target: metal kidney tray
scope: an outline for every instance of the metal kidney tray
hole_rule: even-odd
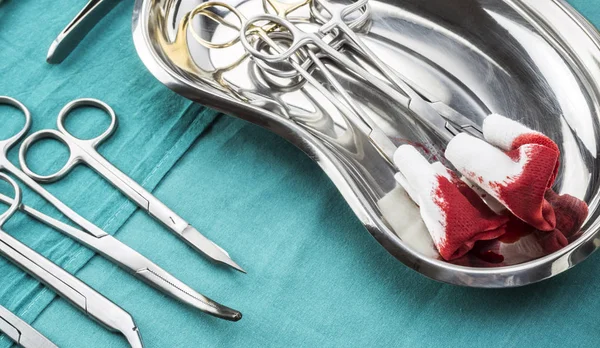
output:
[[[187,55],[175,40],[181,19],[203,1],[137,0],[134,8],[133,31],[136,48],[144,64],[165,85],[189,99],[262,126],[290,141],[317,162],[335,184],[360,220],[381,245],[400,261],[430,278],[454,284],[477,287],[509,287],[530,284],[563,272],[585,259],[600,245],[599,230],[598,134],[600,85],[600,36],[597,30],[563,0],[397,0],[371,1],[371,20],[360,36],[376,54],[434,101],[441,101],[480,124],[492,111],[514,119],[551,137],[561,148],[561,166],[554,190],[584,199],[590,206],[590,214],[578,238],[558,252],[533,259],[508,259],[497,267],[466,267],[442,261],[426,236],[414,236],[394,227],[394,221],[420,218],[392,207],[398,189],[393,169],[360,132],[354,129],[308,85],[293,80],[267,79],[250,58],[244,58],[244,48],[238,43],[228,48],[210,49],[192,39],[187,40]],[[329,66],[354,99],[397,145],[411,143],[427,150],[433,159],[443,153],[443,143],[402,111],[404,107],[328,62]],[[240,34],[221,24],[195,17],[190,23],[207,41],[222,42]],[[261,0],[225,0],[246,16],[265,12]],[[365,64],[348,48],[343,52],[360,64]],[[308,11],[293,15],[308,16]]]

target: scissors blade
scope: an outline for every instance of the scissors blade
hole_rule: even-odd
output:
[[[50,46],[47,57],[47,62],[51,64],[57,64],[62,62],[77,46],[99,21],[109,13],[120,0],[90,0],[71,22],[64,28]]]
[[[191,246],[216,262],[228,265],[241,272],[246,273],[243,269],[232,260],[228,253],[204,236],[196,229],[192,226],[139,184],[117,168],[93,148],[83,147],[77,141],[75,144],[86,156],[85,163],[99,174],[151,216],[158,220],[172,232]]]
[[[227,265],[243,273],[247,272],[234,261],[230,258],[229,253],[207,238],[191,225],[188,225],[181,234],[181,237],[189,244],[195,248],[202,251],[207,256],[216,262]]]
[[[389,162],[389,163],[394,164],[393,160],[397,147],[385,133],[378,127],[373,127],[375,128],[371,128],[371,131],[368,136],[370,140],[385,157]]]
[[[9,318],[3,314],[3,309],[4,308],[0,307],[0,333],[2,333],[15,342],[19,344],[21,337],[21,333],[18,327],[20,325],[13,319]]]
[[[0,332],[2,332],[19,345],[25,348],[58,348],[52,342],[28,324],[0,305]]]
[[[115,238],[109,235],[98,238],[46,215],[22,203],[18,208],[28,215],[85,245],[113,262],[156,289],[182,302],[209,314],[228,320],[237,321],[241,319],[241,313],[218,303],[197,292],[161,268],[139,253]],[[7,204],[12,204],[12,199],[0,194],[0,202]]]
[[[448,126],[449,123],[432,107],[430,103],[418,96],[411,98],[409,105],[409,109],[417,115],[419,120],[442,138],[447,144],[455,135]]]
[[[431,126],[435,127],[437,132],[443,136],[449,132],[452,137],[463,131],[480,138],[483,138],[483,133],[479,125],[454,109],[447,104],[441,101],[431,93],[413,81],[398,73],[394,72],[395,76],[406,84],[406,87],[412,89],[410,92],[411,100],[410,105],[423,112],[422,117],[426,118],[426,122]],[[437,117],[431,111],[431,107],[437,113]]]

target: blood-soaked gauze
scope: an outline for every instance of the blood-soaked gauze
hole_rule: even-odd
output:
[[[504,234],[507,217],[500,216],[493,212],[471,188],[461,180],[452,172],[438,162],[431,164],[413,147],[409,145],[399,147],[394,157],[395,163],[399,170],[399,181],[419,207],[421,216],[441,256],[446,260],[456,259],[464,255],[473,248],[476,241],[494,239]]]
[[[449,143],[445,153],[446,157],[462,175],[478,185],[502,204],[517,217],[540,231],[553,231],[556,226],[556,216],[552,206],[545,196],[547,190],[551,188],[556,178],[560,155],[558,147],[550,138],[519,123],[499,115],[489,115],[483,123],[484,141],[464,133],[455,136]]]

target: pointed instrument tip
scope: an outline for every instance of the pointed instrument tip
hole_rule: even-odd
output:
[[[224,263],[238,271],[244,274],[247,274],[247,272],[240,266],[235,262],[233,260],[229,259],[229,262],[222,262]]]
[[[228,253],[221,248],[217,246],[217,248],[223,253],[217,257],[213,257],[213,260],[217,262],[228,266],[244,274],[248,273],[240,266],[234,261],[231,258]]]
[[[240,272],[244,274],[248,273],[240,266],[234,261],[232,259],[227,251],[220,247],[216,244],[212,242],[211,242],[215,248],[219,250],[220,251],[219,255],[213,255],[213,260],[229,266]]]
[[[193,226],[189,225],[180,235],[183,239],[195,249],[201,252],[213,261],[227,265],[243,273],[247,272],[233,261],[227,252],[222,248],[204,236],[196,229]]]
[[[234,261],[233,261],[228,252],[223,249],[217,245],[213,243],[213,244],[217,249],[221,251],[221,255],[218,255],[221,257],[214,257],[213,260],[214,260],[221,263],[231,267],[240,272],[244,274],[248,273],[240,266]]]
[[[58,48],[59,48],[60,43],[57,39],[52,42],[47,54],[46,61],[49,64],[57,64],[61,63],[64,59],[64,57],[61,58],[57,53]]]

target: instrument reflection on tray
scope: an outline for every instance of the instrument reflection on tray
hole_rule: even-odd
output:
[[[163,52],[180,68],[242,101],[264,108],[273,108],[300,125],[337,151],[353,158],[383,158],[382,165],[397,171],[393,159],[401,138],[391,136],[382,128],[387,125],[375,121],[370,106],[358,104],[338,76],[350,75],[366,83],[390,100],[394,101],[407,112],[406,122],[419,124],[431,131],[430,137],[437,140],[418,144],[435,157],[443,159],[443,146],[458,133],[465,132],[482,138],[481,129],[476,123],[443,102],[433,102],[417,91],[422,87],[413,88],[414,84],[384,63],[363,41],[357,33],[370,22],[370,8],[368,0],[363,0],[343,6],[322,0],[294,3],[284,3],[272,0],[263,0],[263,13],[246,16],[235,7],[223,2],[205,2],[184,14],[180,21],[173,42],[159,34]],[[251,88],[242,88],[243,83],[229,81],[226,73],[237,69],[248,69]],[[212,75],[194,61],[192,51],[209,55],[210,61],[219,62]],[[281,96],[294,93],[301,102],[294,105]],[[357,52],[362,61],[353,60],[346,52],[349,48]],[[226,56],[234,63],[223,65]],[[382,112],[378,119],[390,116]],[[424,131],[413,127],[417,133]]]
[[[445,155],[447,144],[463,134],[482,139],[481,126],[489,114],[501,114],[547,136],[559,146],[562,158],[553,189],[590,202],[590,210],[595,212],[596,204],[588,197],[597,180],[568,168],[585,167],[589,173],[596,172],[589,144],[577,141],[594,138],[590,128],[573,128],[576,115],[568,112],[563,118],[557,89],[564,90],[552,75],[569,71],[558,51],[550,60],[561,68],[553,72],[543,69],[547,62],[531,61],[534,51],[553,52],[551,40],[528,41],[532,33],[546,38],[545,27],[531,27],[514,7],[485,0],[467,0],[458,11],[453,5],[424,1],[303,1],[234,0],[223,2],[138,0],[134,9],[133,34],[138,53],[151,72],[168,87],[190,99],[260,125],[288,139],[315,159],[336,185],[367,229],[389,252],[408,265],[433,278],[457,284],[488,287],[520,285],[540,280],[539,276],[530,277],[533,268],[548,268],[552,261],[537,266],[527,262],[551,253],[506,258],[502,263],[465,265],[461,268],[441,259],[427,237],[408,234],[392,215],[407,216],[392,207],[399,207],[397,189],[403,187],[393,155],[400,146],[409,144],[417,148],[431,162],[439,161],[453,170]],[[588,186],[575,184],[576,180],[565,180],[566,173],[580,177]],[[584,113],[580,122],[595,123],[591,113]],[[533,1],[517,5],[543,11]],[[585,90],[569,89],[575,99]],[[504,270],[511,265],[523,266],[513,272]],[[578,236],[590,237],[586,225]],[[570,16],[569,9],[563,9],[559,16]],[[585,30],[572,36],[589,37]],[[469,12],[469,22],[459,15]],[[551,256],[562,257],[568,250]],[[177,50],[171,45],[183,43]]]

